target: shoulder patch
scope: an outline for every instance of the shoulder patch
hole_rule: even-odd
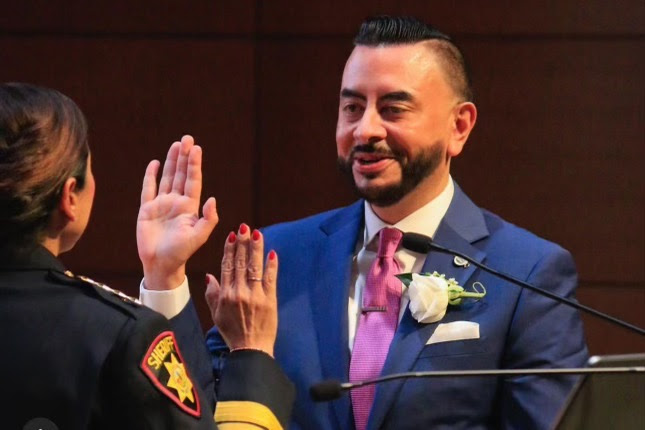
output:
[[[129,296],[122,292],[111,288],[106,285],[99,282],[95,281],[90,278],[80,275],[74,276],[70,271],[66,271],[65,274],[71,277],[77,278],[84,282],[88,283],[96,287],[115,295],[123,301],[127,303],[130,303],[138,305],[142,305],[142,303],[137,299],[133,297]]]
[[[144,373],[158,390],[169,398],[185,412],[195,417],[201,417],[200,404],[197,392],[188,374],[181,354],[172,331],[165,331],[158,335],[148,349],[141,362],[140,366]]]

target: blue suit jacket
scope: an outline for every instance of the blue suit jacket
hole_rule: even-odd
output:
[[[348,295],[352,261],[357,241],[363,230],[363,202],[294,222],[275,225],[264,230],[266,249],[276,249],[280,259],[278,282],[279,326],[274,356],[298,388],[291,429],[350,429],[354,427],[349,395],[328,403],[313,403],[308,392],[311,385],[326,379],[347,380],[349,371],[348,328]],[[452,255],[430,252],[424,265],[424,271],[435,271],[457,279],[459,284],[469,288],[476,280],[485,285],[488,295],[481,301],[466,301],[460,306],[450,306],[444,318],[437,323],[421,324],[406,310],[393,340],[382,374],[410,371],[547,367],[573,367],[585,365],[587,354],[581,321],[576,311],[478,270],[472,265],[466,268],[455,266]],[[368,425],[370,429],[418,429],[549,428],[574,381],[569,377],[521,377],[509,379],[490,377],[412,379],[385,383],[378,386]],[[463,253],[492,267],[563,296],[573,297],[577,279],[574,265],[569,252],[476,207],[457,186],[453,200],[434,237],[437,243]],[[480,338],[425,345],[439,323],[473,321],[480,324]],[[207,339],[215,370],[220,367],[227,348],[214,328]]]

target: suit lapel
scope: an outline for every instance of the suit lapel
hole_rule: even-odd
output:
[[[470,243],[489,235],[481,211],[467,198],[457,186],[451,205],[433,238],[436,243],[464,254],[479,262],[485,258],[485,253],[473,247]],[[418,323],[412,316],[408,307],[398,327],[381,374],[383,375],[411,371],[419,354],[439,323],[462,319],[461,311],[448,312],[442,321],[429,324]],[[454,278],[464,287],[477,268],[472,264],[465,268],[455,265],[453,255],[431,251],[426,258],[422,272],[437,272],[445,274],[447,278]],[[405,380],[397,380],[378,385],[375,398],[367,429],[377,429],[381,427]]]
[[[320,226],[324,235],[319,252],[319,259],[315,265],[315,281],[311,297],[323,375],[325,379],[347,380],[349,372],[348,323],[347,309],[352,262],[357,240],[363,225],[363,201],[359,202],[343,210]],[[351,406],[349,396],[343,396],[332,404],[338,423],[338,428],[345,428],[351,420]]]

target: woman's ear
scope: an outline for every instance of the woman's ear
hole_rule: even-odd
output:
[[[475,105],[470,102],[464,102],[455,107],[454,118],[454,124],[451,142],[448,147],[448,156],[453,157],[459,155],[463,148],[467,140],[470,133],[474,127],[477,116],[477,110]]]
[[[76,221],[77,215],[78,196],[76,193],[77,179],[73,177],[69,177],[65,182],[62,189],[61,198],[59,205],[60,212],[67,220],[72,222]]]

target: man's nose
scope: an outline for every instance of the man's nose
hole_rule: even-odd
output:
[[[356,144],[365,144],[374,143],[385,139],[387,134],[378,111],[374,108],[367,108],[354,130],[354,139]]]

